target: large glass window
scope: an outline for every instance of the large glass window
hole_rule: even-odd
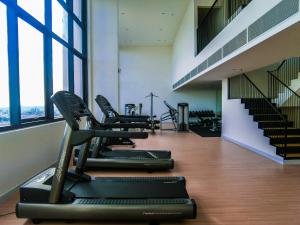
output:
[[[74,48],[80,52],[81,54],[82,52],[82,31],[78,24],[75,22],[73,22],[74,32]]]
[[[18,22],[19,28],[19,73],[20,85],[21,117],[22,119],[37,118],[45,116],[44,80],[43,43],[43,34],[25,22],[20,18]]]
[[[42,23],[44,24],[44,17],[45,13],[44,0],[17,0],[18,5],[21,7],[30,14]]]
[[[68,74],[69,76],[68,69],[68,49],[55,40],[52,41],[53,51],[53,60],[52,58],[53,64],[53,93],[55,93],[62,90],[68,90],[68,81],[69,83]],[[60,114],[55,106],[54,107],[54,117],[60,117]]]
[[[82,16],[81,10],[82,12],[82,5],[81,0],[73,0],[73,7],[74,13],[78,18],[80,21]]]
[[[7,41],[7,25],[6,12],[6,8],[0,1],[0,25],[1,23],[0,30],[0,75],[1,79],[0,86],[0,126],[5,126],[9,125],[10,121],[9,106],[9,90],[8,69],[8,62]]]
[[[74,57],[74,93],[81,97],[83,97],[83,79],[82,60],[75,56]]]
[[[68,40],[68,14],[67,12],[57,0],[52,0],[52,28],[54,33],[56,33],[56,34],[67,42]]]
[[[52,94],[62,90],[67,90],[77,94],[82,97],[84,101],[88,100],[85,94],[87,92],[84,81],[86,76],[87,54],[86,47],[88,43],[82,43],[86,34],[86,12],[81,11],[86,8],[87,0],[12,0],[4,1],[0,0],[0,111],[0,131],[50,122],[61,119],[61,115],[50,99]]]

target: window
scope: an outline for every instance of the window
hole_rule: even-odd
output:
[[[75,22],[73,22],[74,32],[74,48],[80,52],[81,54],[82,52],[82,33],[81,29],[77,23]]]
[[[80,21],[82,16],[81,13],[82,15],[81,11],[82,9],[81,4],[81,0],[73,0],[73,9],[74,13],[78,18]]]
[[[53,51],[53,56],[52,60],[53,62],[53,93],[55,93],[62,90],[69,90],[68,85],[69,80],[68,77],[69,72],[68,71],[68,49],[55,40],[52,41]],[[54,116],[55,118],[60,117],[60,113],[54,105]]]
[[[42,0],[18,0],[17,2],[20,7],[22,8],[38,20],[42,23],[44,24],[45,17],[44,19],[45,12],[44,1]]]
[[[21,19],[19,19],[19,61],[20,91],[21,113],[21,118],[24,119],[44,117],[45,116],[44,79],[43,46],[43,34],[25,22]]]
[[[83,75],[82,66],[82,60],[75,56],[74,57],[74,93],[81,97],[83,97],[83,79],[82,73]]]
[[[61,117],[58,111],[53,105],[50,99],[53,94],[61,90],[68,90],[77,94],[87,101],[87,91],[85,86],[87,58],[86,27],[86,12],[81,9],[86,9],[87,0],[81,0],[77,1],[69,0],[24,0],[0,1],[0,75],[1,79],[0,86],[0,131],[18,128],[37,124],[53,122]]]
[[[52,20],[53,32],[55,33],[65,41],[68,41],[68,16],[67,12],[57,0],[53,0],[52,3],[52,13],[54,16],[53,15]]]
[[[9,125],[10,123],[9,106],[9,87],[8,72],[8,68],[7,35],[7,25],[6,12],[6,8],[0,1],[0,25],[1,23],[0,30],[0,75],[1,79],[0,86],[0,127]]]

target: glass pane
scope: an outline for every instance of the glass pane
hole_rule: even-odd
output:
[[[52,41],[53,49],[53,93],[55,93],[62,90],[68,90],[68,49],[66,48],[58,42],[54,40]],[[61,115],[55,106],[54,105],[54,118],[61,117]]]
[[[78,18],[80,21],[82,18],[82,1],[80,0],[73,0],[73,11],[74,13]]]
[[[83,97],[83,77],[82,64],[82,60],[76,56],[74,56],[74,90],[75,94],[81,97]]]
[[[52,24],[53,32],[55,33],[67,42],[68,42],[68,14],[60,4],[57,0],[53,0],[52,3]]]
[[[44,24],[44,20],[45,10],[44,1],[42,0],[17,0],[18,5],[34,17],[42,23]]]
[[[6,12],[6,8],[0,1],[0,25],[1,23],[0,30],[0,75],[1,79],[0,86],[0,126],[5,126],[10,124],[9,103],[9,90],[8,69],[8,62],[7,41],[7,23]]]
[[[80,52],[81,54],[82,52],[82,31],[79,25],[75,22],[73,22],[74,34],[74,48]]]
[[[18,20],[19,30],[19,62],[20,90],[21,112],[21,119],[25,119],[36,118],[45,116],[44,89],[44,68],[43,57],[44,59],[43,50],[43,34],[22,20],[20,19]]]

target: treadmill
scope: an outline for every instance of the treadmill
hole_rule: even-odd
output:
[[[112,169],[121,169],[142,170],[153,171],[174,169],[174,161],[171,157],[171,152],[166,150],[113,150],[107,147],[107,143],[110,138],[108,137],[101,137],[95,139],[93,144],[88,154],[87,161],[85,167],[86,170],[91,170],[107,168]],[[89,120],[89,124],[86,126],[92,129],[102,129],[121,128],[125,129],[134,128],[144,128],[148,126],[146,123],[104,123],[99,123],[90,111],[87,109]],[[76,164],[78,163],[78,158],[80,154],[81,150],[76,148],[73,163]]]
[[[152,122],[150,116],[146,115],[121,115],[117,113],[111,105],[109,101],[103,96],[101,95],[97,95],[95,99],[96,102],[100,108],[104,116],[103,118],[105,123],[147,123],[148,125],[149,126],[144,129],[154,130],[152,129],[159,129],[158,125],[157,127],[158,121],[155,120]],[[106,141],[108,146],[109,145],[132,145],[132,147],[135,147],[135,143],[132,140],[128,139],[110,139]]]
[[[109,131],[93,129],[80,129],[79,121],[87,117],[90,113],[81,99],[77,96],[69,92],[63,91],[59,91],[51,98],[67,122],[56,167],[48,169],[26,182],[20,189],[20,200],[16,206],[16,216],[19,218],[30,218],[34,223],[38,223],[44,220],[88,220],[111,221],[145,221],[155,223],[166,220],[173,220],[192,219],[196,218],[196,204],[194,200],[190,199],[185,187],[185,177],[92,177],[84,173],[84,168],[91,139],[95,137],[122,137],[126,138],[145,137],[148,133],[138,132]],[[74,146],[83,145],[85,146],[80,153],[80,163],[77,164],[75,170],[67,170],[71,157]]]

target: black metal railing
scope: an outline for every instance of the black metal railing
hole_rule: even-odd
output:
[[[300,96],[293,90],[282,81],[270,71],[268,71],[268,78],[269,86],[268,84],[269,95],[272,99],[272,102],[276,104],[278,108],[280,108],[282,112],[282,113],[286,115],[289,121],[293,121],[293,127],[296,128],[300,128]]]
[[[230,23],[243,9],[253,0],[229,0],[228,3],[228,17],[227,24]]]
[[[208,12],[202,21],[198,21],[199,24],[197,30],[197,53],[200,53],[218,33],[220,33],[223,28],[224,28],[224,6],[223,1],[219,0],[215,0],[213,4]]]
[[[300,70],[300,57],[294,57],[285,60],[281,62],[279,66],[274,70],[273,71],[269,71],[281,81],[288,86],[290,86],[293,79],[298,79],[299,74]]]
[[[206,15],[202,21],[198,21],[197,34],[197,54],[199,54],[218,34],[222,31],[224,27],[232,21],[252,0],[228,0],[228,4],[226,4],[221,0],[215,0],[213,4]]]
[[[274,129],[270,138],[282,140],[275,146],[281,148],[281,155],[285,158],[287,158],[287,150],[286,152],[287,146],[287,131],[289,124],[287,117],[277,108],[275,104],[272,103],[271,98],[267,97],[254,83],[245,73],[240,76],[240,97],[244,103],[245,103],[249,110],[250,114],[261,117],[260,123],[265,123],[266,120],[269,124],[276,117],[276,127],[272,127],[269,129]]]

